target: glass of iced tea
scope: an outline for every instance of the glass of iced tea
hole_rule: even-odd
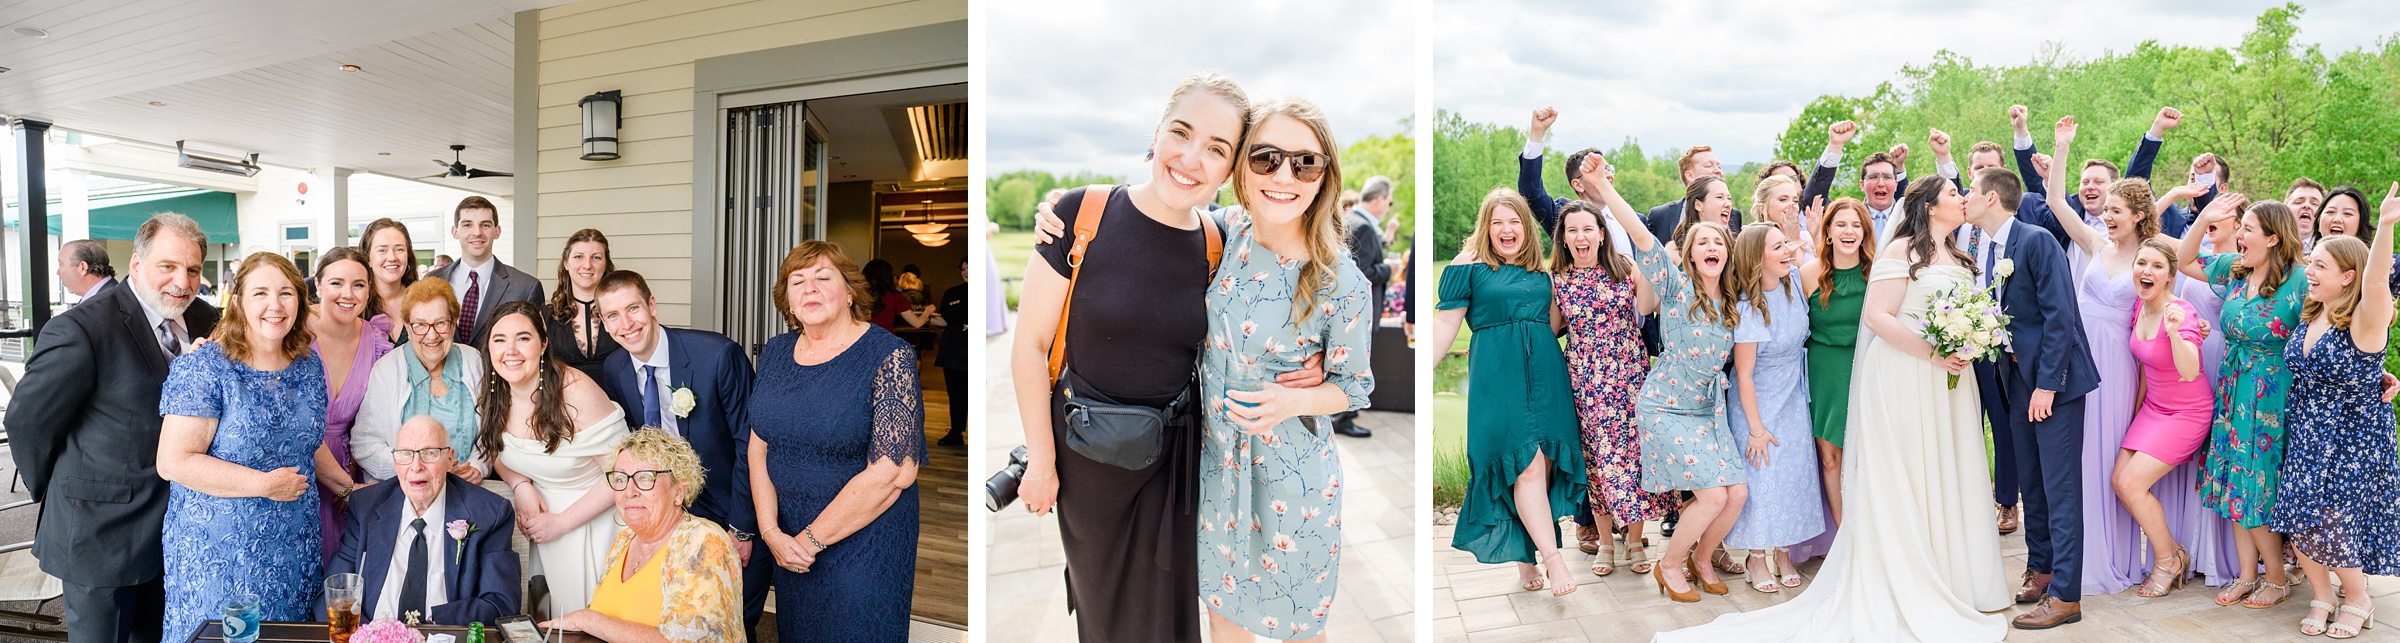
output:
[[[328,609],[329,643],[347,643],[360,624],[361,594],[364,580],[356,573],[341,573],[329,577],[325,582],[325,603]]]

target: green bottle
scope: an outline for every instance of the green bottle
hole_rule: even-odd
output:
[[[470,623],[467,634],[466,643],[485,643],[484,626],[481,622]]]

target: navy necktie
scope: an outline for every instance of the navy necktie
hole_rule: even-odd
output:
[[[643,374],[644,394],[642,402],[642,409],[644,426],[653,427],[664,427],[661,423],[661,386],[656,377],[656,367],[652,365],[643,365],[642,370]]]
[[[431,615],[425,611],[428,579],[428,547],[424,529],[426,524],[423,518],[417,518],[410,524],[415,533],[409,551],[409,556],[399,602],[399,613],[403,615],[413,612],[429,619]]]

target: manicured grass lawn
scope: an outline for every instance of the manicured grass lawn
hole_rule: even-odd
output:
[[[1433,396],[1433,424],[1432,437],[1434,492],[1434,507],[1456,507],[1463,498],[1463,492],[1469,476],[1465,444],[1467,405],[1465,395],[1438,393]]]
[[[1009,309],[1016,309],[1020,286],[1015,280],[1021,277],[1028,260],[1033,253],[1034,236],[1031,231],[1002,230],[991,237],[990,248],[1000,277],[1005,279]]]

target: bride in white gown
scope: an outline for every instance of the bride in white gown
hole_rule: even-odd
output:
[[[1917,641],[1936,642],[2001,641],[2007,631],[2004,611],[2012,604],[2002,567],[1999,535],[1991,528],[1990,487],[1975,374],[1962,360],[1928,356],[1932,348],[1916,334],[1912,320],[1927,309],[1929,296],[1960,283],[1975,283],[1968,256],[1951,242],[1965,217],[1963,202],[1950,181],[1932,176],[1913,185],[1903,203],[1904,220],[1871,269],[1849,399],[1848,452],[1843,465],[1846,518],[1813,585],[1793,600],[1759,610],[1724,615],[1709,624],[1658,634],[1654,641]],[[1961,375],[1957,388],[1948,388],[1945,379],[1954,367]]]

